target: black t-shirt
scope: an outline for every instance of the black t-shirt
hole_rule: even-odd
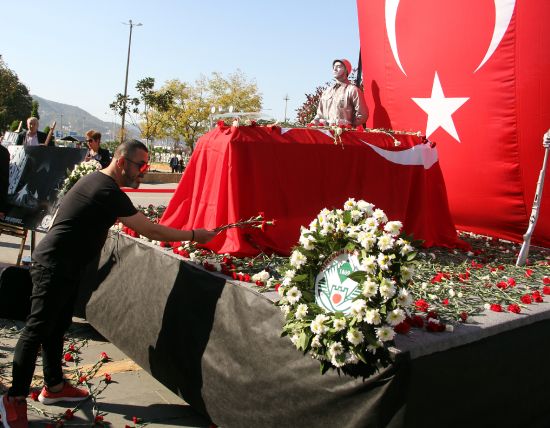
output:
[[[81,178],[64,197],[59,208],[51,228],[32,254],[34,261],[46,267],[58,270],[70,276],[78,276],[83,267],[98,255],[105,242],[109,229],[115,222],[117,218],[131,216],[138,212],[127,195],[123,192],[112,178],[98,171]]]

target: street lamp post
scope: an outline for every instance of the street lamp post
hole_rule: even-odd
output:
[[[128,77],[130,57],[131,45],[132,34],[132,30],[134,26],[142,26],[141,23],[134,24],[130,19],[128,23],[122,23],[125,25],[129,25],[130,29],[129,36],[128,50],[127,57],[126,73],[125,78],[124,97],[123,102],[123,107],[121,125],[121,142],[124,142],[125,136],[125,118],[127,103],[127,91]]]
[[[290,99],[287,94],[283,99],[285,102],[284,119],[285,124],[287,121],[287,106],[288,102]]]

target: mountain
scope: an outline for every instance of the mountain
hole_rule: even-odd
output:
[[[101,132],[103,136],[102,140],[107,141],[112,140],[114,133],[116,133],[120,126],[112,122],[103,121],[92,115],[79,107],[61,103],[45,99],[36,95],[31,97],[39,103],[40,126],[40,130],[56,121],[56,131],[63,131],[64,135],[68,135],[69,132],[76,132],[77,135],[83,136],[86,131],[93,129]],[[131,137],[136,138],[139,134],[139,130],[131,125],[129,125],[128,130]]]

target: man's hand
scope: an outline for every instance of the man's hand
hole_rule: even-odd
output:
[[[214,237],[219,233],[214,231],[205,229],[195,229],[193,230],[194,234],[194,240],[195,242],[203,244],[208,242],[214,238]]]

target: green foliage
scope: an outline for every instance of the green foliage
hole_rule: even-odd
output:
[[[32,99],[26,86],[20,82],[16,73],[9,69],[3,60],[0,55],[0,131],[4,130],[14,121],[24,120],[30,116],[32,105]]]
[[[14,120],[9,127],[9,129],[11,132],[15,132],[18,128],[21,121],[19,120]]]
[[[31,116],[33,117],[37,117],[35,118],[40,119],[39,112],[39,105],[38,101],[34,100],[32,102]]]
[[[305,126],[313,120],[316,114],[319,101],[321,96],[323,92],[326,88],[328,84],[323,85],[325,86],[318,86],[312,94],[305,94],[307,100],[296,110],[298,123]]]

